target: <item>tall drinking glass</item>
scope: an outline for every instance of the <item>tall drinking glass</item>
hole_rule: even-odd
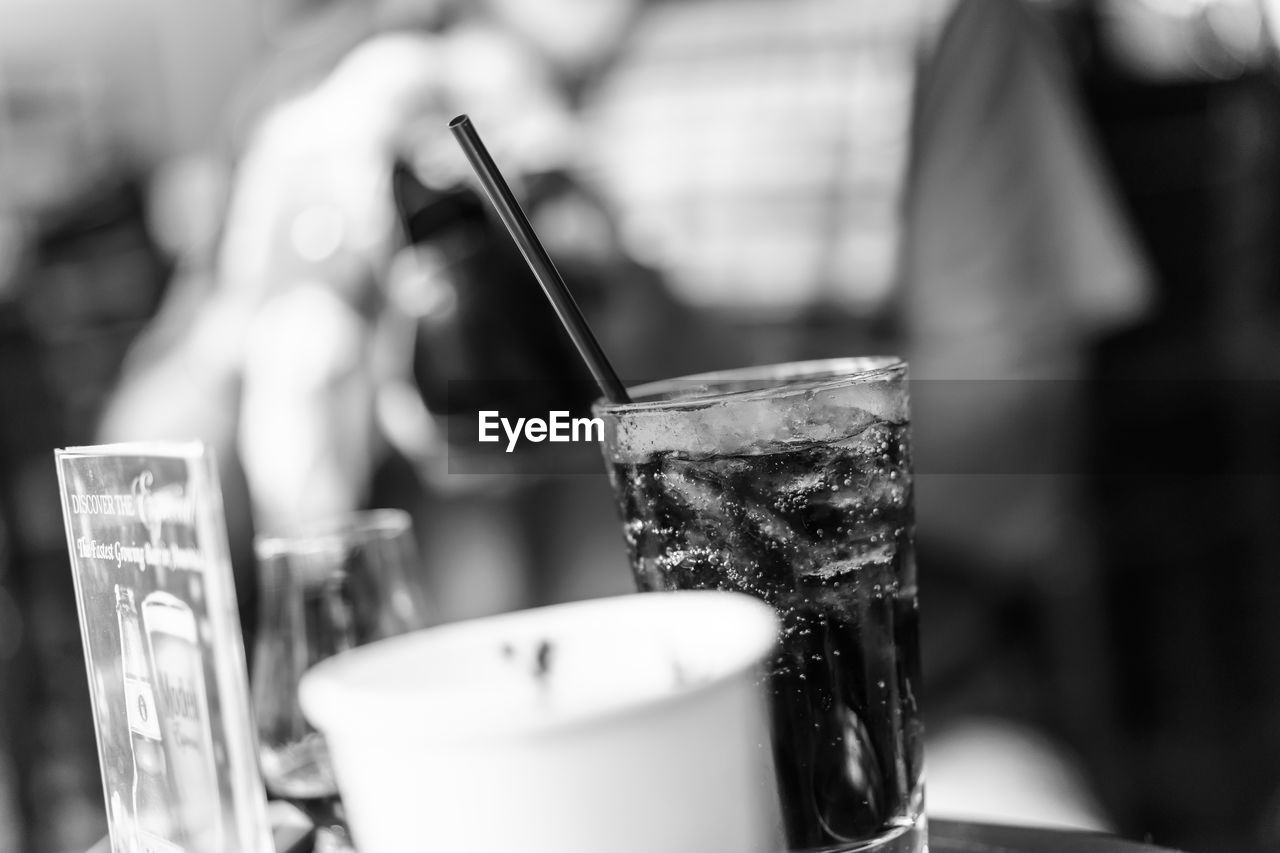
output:
[[[268,793],[298,806],[317,826],[316,851],[351,850],[329,753],[321,735],[304,718],[298,699],[298,686],[303,673],[315,663],[348,649],[426,626],[428,621],[420,581],[421,568],[408,514],[398,510],[375,510],[338,515],[256,538],[260,597],[251,692],[259,738],[260,764]]]
[[[604,421],[604,452],[637,585],[642,591],[709,588],[742,591],[770,603],[782,619],[781,643],[769,671],[773,750],[789,851],[886,851],[916,853],[926,848],[922,779],[922,731],[918,716],[919,660],[906,364],[895,358],[859,358],[789,364],[686,377],[634,388],[630,404],[597,403],[595,411]]]

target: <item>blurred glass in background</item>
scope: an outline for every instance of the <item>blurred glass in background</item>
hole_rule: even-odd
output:
[[[456,319],[471,233],[444,225],[410,242],[398,222],[391,175],[401,159],[428,193],[457,189],[459,162],[442,126],[457,111],[475,116],[627,380],[796,358],[895,350],[912,359],[916,407],[931,799],[960,815],[1098,826],[1206,852],[1274,849],[1280,826],[1280,629],[1270,615],[1280,598],[1277,365],[1280,106],[1272,4],[1247,0],[1017,0],[618,2],[599,0],[241,0],[212,4],[150,0],[0,0],[0,780],[0,850],[81,851],[104,831],[103,805],[49,448],[94,440],[201,434],[219,449],[246,626],[252,626],[252,529],[289,517],[381,504],[413,510],[438,608],[448,619],[631,588],[604,478],[462,478],[440,473],[442,433],[405,354]],[[1188,437],[1230,452],[1186,466]]]

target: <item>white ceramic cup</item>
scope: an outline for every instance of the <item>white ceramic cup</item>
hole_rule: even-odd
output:
[[[761,666],[777,640],[778,622],[771,608],[748,596],[729,592],[685,591],[635,594],[528,610],[434,628],[362,646],[322,662],[304,676],[299,693],[304,713],[328,740],[352,836],[361,853],[510,853],[711,853],[771,853],[783,849]]]

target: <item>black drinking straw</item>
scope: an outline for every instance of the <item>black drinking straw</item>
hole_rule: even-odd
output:
[[[529,222],[467,115],[460,115],[450,122],[449,127],[468,159],[486,194],[520,251],[605,396],[612,403],[630,403],[630,398],[598,343],[566,285],[532,228]]]

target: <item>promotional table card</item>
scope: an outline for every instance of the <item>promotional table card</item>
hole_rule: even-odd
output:
[[[268,853],[273,850],[265,794],[258,769],[246,670],[220,488],[212,452],[200,443],[142,443],[62,449],[55,452],[64,518],[88,672],[113,850],[131,853]]]

